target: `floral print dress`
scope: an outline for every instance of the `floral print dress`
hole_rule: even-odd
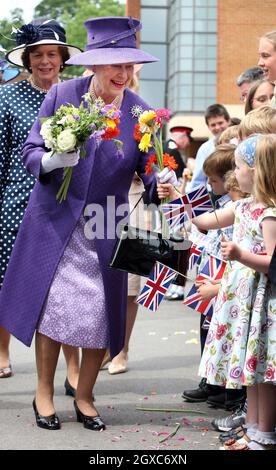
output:
[[[199,370],[200,375],[207,378],[209,384],[222,385],[228,388],[239,388],[265,382],[276,384],[276,288],[271,285],[266,274],[257,272],[236,261],[227,264],[217,299]],[[261,253],[265,251],[262,229],[262,220],[267,217],[276,217],[276,208],[266,207],[255,203],[249,198],[236,202],[235,207],[235,217],[233,241],[242,248],[254,253]]]

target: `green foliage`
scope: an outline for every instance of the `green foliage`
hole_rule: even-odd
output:
[[[58,21],[60,21],[64,13],[68,14],[73,18],[78,8],[79,0],[72,0],[68,1],[60,0],[43,0],[35,7],[34,12],[34,18],[44,18],[44,17],[56,19]]]
[[[7,50],[10,50],[16,46],[15,40],[15,36],[12,32],[12,27],[20,27],[24,23],[23,14],[23,10],[20,8],[16,8],[10,12],[10,18],[4,18],[0,20],[0,43],[3,48]]]

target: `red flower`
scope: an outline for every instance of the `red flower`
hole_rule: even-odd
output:
[[[216,339],[220,340],[221,338],[225,333],[226,329],[226,325],[225,325],[221,324],[223,325],[218,325],[216,335]]]
[[[113,139],[120,133],[120,130],[117,128],[107,128],[105,131],[105,132],[101,137],[106,140]]]
[[[250,372],[254,372],[256,370],[257,362],[257,358],[256,356],[252,356],[247,360],[246,365],[246,369]]]
[[[135,125],[134,135],[134,139],[139,142],[140,142],[142,138],[142,134],[140,132],[140,125],[138,124]]]
[[[164,167],[168,167],[173,170],[176,170],[178,167],[178,165],[175,160],[174,157],[170,156],[170,155],[166,153],[164,154],[163,155],[163,165]]]
[[[274,380],[275,375],[275,371],[273,366],[269,366],[266,371],[265,376],[265,378],[272,381],[273,380]]]
[[[178,167],[178,165],[175,160],[173,156],[172,158],[169,154],[165,153],[164,155],[163,153],[163,167],[167,167],[173,170],[176,170]],[[152,154],[149,158],[149,160],[145,168],[145,172],[147,175],[151,173],[153,170],[154,166],[158,163],[156,154]]]
[[[145,170],[145,174],[148,175],[152,172],[154,167],[157,163],[157,156],[155,154],[151,154],[153,155],[150,155],[148,163],[146,165]]]

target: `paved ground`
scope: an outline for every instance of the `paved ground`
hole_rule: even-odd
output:
[[[65,363],[61,356],[56,377],[56,409],[62,421],[62,430],[52,432],[40,429],[35,424],[33,411],[31,405],[35,388],[34,348],[29,349],[14,340],[12,344],[11,354],[14,376],[0,381],[0,412],[1,432],[0,449],[33,449],[140,450],[162,449],[167,450],[210,449],[218,449],[218,434],[211,429],[210,420],[218,416],[225,416],[224,412],[210,408],[204,403],[199,405],[184,403],[181,397],[182,389],[193,388],[198,384],[197,370],[199,359],[199,336],[198,332],[199,318],[197,313],[183,306],[181,302],[170,302],[164,301],[158,312],[153,313],[143,308],[140,309],[132,338],[128,372],[115,376],[109,375],[107,370],[101,371],[95,390],[96,404],[101,415],[107,425],[107,430],[99,433],[83,429],[82,424],[76,422],[71,398],[64,395]],[[138,411],[136,407],[171,408],[180,410],[180,412],[154,412]],[[176,429],[177,423],[181,425],[174,437],[160,442]],[[200,411],[205,414],[194,414],[188,410]]]

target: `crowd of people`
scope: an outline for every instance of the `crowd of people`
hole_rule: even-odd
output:
[[[24,25],[17,33],[17,46],[6,54],[9,62],[28,71],[29,78],[0,88],[0,180],[1,202],[0,225],[1,268],[0,319],[0,379],[12,377],[9,344],[11,334],[29,347],[35,334],[37,383],[33,406],[37,426],[50,430],[60,429],[61,425],[54,403],[54,378],[61,345],[67,364],[64,393],[73,396],[77,421],[87,429],[100,431],[105,429],[105,424],[94,404],[93,389],[100,369],[109,362],[109,374],[127,372],[129,342],[138,308],[134,301],[140,287],[140,279],[108,267],[115,240],[108,236],[107,220],[104,220],[104,236],[90,240],[85,235],[85,209],[88,204],[99,204],[107,215],[109,195],[115,195],[115,208],[129,201],[133,208],[145,189],[148,201],[158,205],[163,198],[175,199],[180,196],[173,183],[178,177],[181,193],[207,184],[215,210],[192,219],[191,234],[207,233],[209,242],[204,247],[197,266],[199,275],[210,255],[228,261],[222,280],[196,282],[201,301],[215,299],[214,313],[207,323],[204,315],[200,317],[201,358],[199,367],[200,383],[195,390],[184,390],[182,397],[189,402],[206,402],[235,412],[231,416],[213,421],[214,428],[225,432],[219,436],[225,450],[264,450],[276,447],[276,329],[276,268],[276,116],[274,93],[276,74],[276,31],[265,34],[260,40],[258,66],[247,70],[237,78],[241,101],[245,103],[245,117],[240,121],[231,117],[223,104],[214,103],[205,111],[205,123],[213,136],[200,147],[194,160],[187,152],[192,142],[192,128],[186,125],[172,126],[165,150],[179,163],[176,174],[171,170],[162,178],[145,172],[149,153],[140,151],[133,137],[136,123],[134,109],[142,111],[152,109],[131,89],[136,65],[158,61],[155,57],[136,47],[136,32],[142,28],[139,20],[124,17],[90,19],[86,21],[87,45],[85,52],[67,43],[64,28],[53,19],[36,26]],[[86,145],[86,158],[82,159],[78,150],[61,153],[49,151],[41,134],[41,119],[53,116],[60,106],[69,102],[77,108],[87,92],[95,103],[99,98],[106,104],[121,110],[120,135],[124,150],[124,158],[119,158],[113,141],[90,139]],[[75,168],[67,198],[61,205],[55,198],[65,167]],[[67,65],[86,66],[86,76],[63,82],[59,76]],[[184,299],[185,279],[182,286],[172,286],[165,297],[167,301]]]

